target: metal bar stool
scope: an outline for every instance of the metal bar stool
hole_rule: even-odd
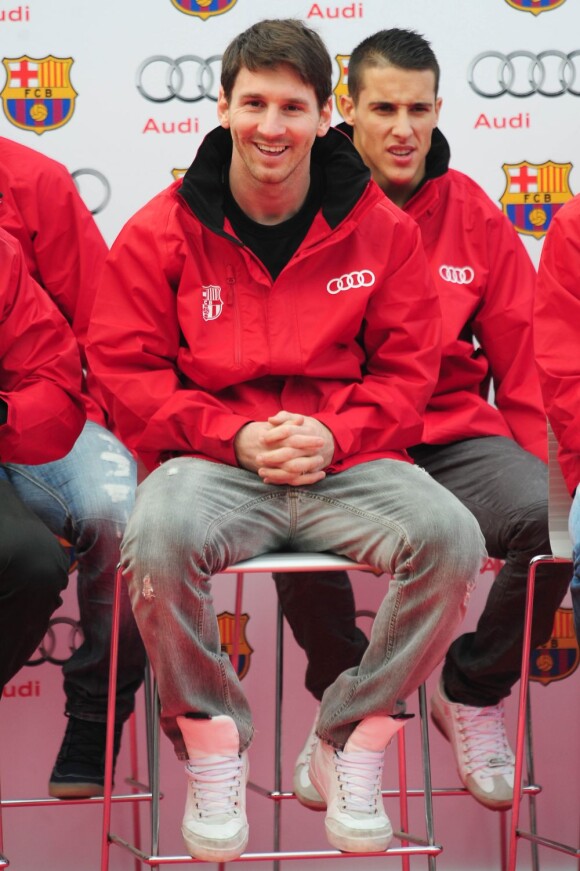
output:
[[[562,475],[557,458],[558,446],[552,430],[548,424],[549,487],[549,530],[552,555],[537,555],[531,560],[528,575],[519,699],[515,756],[514,797],[509,838],[508,871],[516,871],[518,840],[522,838],[530,842],[534,850],[539,845],[580,858],[580,847],[563,844],[536,834],[535,805],[531,811],[531,832],[520,830],[519,823],[522,795],[522,776],[525,736],[529,718],[529,678],[533,608],[536,572],[540,566],[567,563],[572,567],[571,553],[572,549],[568,531],[568,517],[572,502]],[[537,867],[537,859],[534,853],[534,863]]]
[[[285,851],[280,849],[281,801],[295,797],[281,790],[282,773],[281,768],[283,631],[282,611],[278,609],[276,667],[275,748],[274,790],[267,790],[252,783],[249,787],[274,801],[274,846],[272,851],[256,853],[245,853],[235,862],[272,861],[276,864],[283,860],[326,859],[337,858],[349,859],[367,856],[401,857],[403,871],[408,871],[410,856],[423,855],[427,857],[430,871],[434,871],[436,857],[443,849],[434,842],[427,708],[424,686],[419,689],[419,704],[421,716],[422,758],[425,783],[420,793],[424,797],[426,836],[416,836],[408,831],[408,792],[406,782],[405,747],[402,730],[398,732],[399,778],[399,789],[395,791],[384,791],[383,795],[395,795],[399,797],[402,829],[394,834],[402,843],[378,854],[343,853],[331,849],[323,850]],[[153,797],[151,805],[151,850],[146,853],[111,831],[111,792],[113,731],[114,723],[111,716],[107,725],[107,751],[105,769],[105,794],[103,808],[102,852],[101,871],[109,871],[110,845],[113,843],[129,851],[142,862],[154,868],[164,864],[204,864],[188,855],[159,855],[159,699],[154,685],[152,708],[153,723],[151,747],[152,768],[150,775]],[[285,571],[373,570],[368,566],[331,554],[273,553],[264,555],[230,566],[224,573],[236,574],[236,625],[239,630],[244,574],[248,572],[269,573]],[[114,595],[109,693],[114,697],[118,654],[119,603],[122,575],[119,567],[116,579]],[[233,655],[234,663],[239,651],[235,641]]]

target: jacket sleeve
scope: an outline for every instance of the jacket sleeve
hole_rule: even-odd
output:
[[[5,404],[5,420],[0,427],[0,461],[33,464],[48,462],[63,457],[72,447],[84,424],[85,414],[80,392],[81,382],[81,369],[77,343],[68,325],[53,303],[30,276],[25,266],[22,252],[15,241],[3,233],[0,237],[0,355],[0,398]]]
[[[183,241],[179,234],[173,235],[170,214],[154,200],[132,218],[119,234],[106,261],[90,324],[87,351],[90,366],[104,397],[109,413],[126,446],[141,458],[148,468],[153,468],[169,453],[204,453],[231,465],[237,465],[232,442],[238,430],[252,419],[236,415],[207,391],[182,386],[179,373],[180,333],[177,312],[177,290],[184,266]]]
[[[68,170],[57,162],[51,161],[41,170],[37,167],[33,179],[16,188],[14,196],[32,243],[34,262],[33,276],[52,298],[70,325],[79,343],[83,360],[89,319],[102,268],[107,255],[107,246],[89,210],[82,199]]]
[[[437,381],[441,356],[441,314],[438,294],[433,283],[417,225],[406,219],[395,231],[391,251],[385,251],[384,260],[387,267],[375,294],[371,298],[366,314],[360,338],[365,355],[365,361],[362,379],[337,389],[323,410],[313,415],[331,430],[335,439],[333,465],[350,456],[381,451],[399,452],[420,442],[423,431],[423,413]]]
[[[559,444],[559,460],[570,492],[574,492],[580,481],[580,358],[578,352],[578,337],[580,325],[580,202],[577,198],[554,217],[544,243],[538,273],[534,319],[534,338],[537,364],[541,382],[546,412]]]
[[[540,387],[534,360],[532,321],[535,281],[535,270],[522,243],[510,222],[499,212],[488,218],[488,233],[482,236],[487,243],[486,261],[490,264],[484,297],[473,321],[473,331],[489,363],[494,389],[496,406],[501,412],[517,444],[547,462],[547,446],[546,423]]]

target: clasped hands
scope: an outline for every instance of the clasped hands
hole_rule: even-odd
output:
[[[334,452],[334,438],[330,430],[315,418],[285,411],[281,411],[266,421],[255,421],[244,426],[236,435],[234,448],[239,465],[248,470],[256,472],[266,484],[301,486],[315,483],[326,477],[325,469],[331,464]]]

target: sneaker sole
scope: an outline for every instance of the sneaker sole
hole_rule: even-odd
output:
[[[314,811],[321,812],[326,810],[326,804],[320,796],[317,798],[311,798],[305,793],[301,792],[298,784],[294,780],[293,785],[293,792],[298,802],[303,806]]]
[[[48,792],[51,797],[65,800],[68,799],[86,799],[104,796],[104,789],[103,785],[87,783],[73,783],[69,784],[53,783],[49,783],[49,787]]]
[[[486,799],[486,797],[473,791],[465,781],[457,768],[458,776],[464,787],[476,801],[490,810],[499,812],[511,809],[513,802],[513,798],[508,800],[503,801]],[[438,719],[439,711],[435,708],[431,708],[430,715],[433,723],[441,735],[452,745],[452,742],[443,725]]]
[[[354,831],[346,833],[343,826],[339,825],[343,831],[334,831],[327,820],[325,827],[327,838],[331,845],[342,852],[351,853],[381,853],[387,850],[393,838],[393,832],[392,827],[381,833],[358,833]]]
[[[249,830],[247,825],[239,834],[236,839],[232,838],[222,844],[216,843],[212,844],[189,840],[186,833],[182,830],[182,834],[187,852],[193,858],[208,862],[221,863],[236,860],[241,856],[247,846],[249,835]]]

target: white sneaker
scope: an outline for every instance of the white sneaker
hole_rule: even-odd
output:
[[[327,837],[331,845],[344,852],[378,852],[386,850],[393,836],[392,826],[384,810],[381,793],[382,774],[385,748],[395,733],[406,723],[404,719],[396,720],[387,716],[371,716],[360,722],[349,738],[343,751],[337,750],[320,739],[315,745],[310,764],[310,777],[313,784],[328,805],[325,823]]]
[[[182,716],[177,717],[177,722],[182,733],[190,761],[185,766],[188,781],[187,799],[182,825],[182,833],[186,848],[191,856],[204,861],[221,863],[236,859],[243,853],[248,841],[248,826],[245,809],[245,792],[249,769],[247,753],[239,753],[239,737],[236,725],[231,717],[223,715],[208,719],[195,719]]]
[[[304,745],[296,761],[293,778],[293,790],[296,797],[301,804],[313,810],[321,811],[326,809],[326,804],[311,782],[309,772],[310,760],[315,747],[320,742],[315,732],[318,721],[318,709],[311,729]]]
[[[512,807],[514,787],[514,755],[509,745],[505,729],[503,701],[494,706],[476,707],[452,702],[447,698],[441,682],[431,701],[431,715],[434,723],[452,745],[460,780],[478,802],[493,810],[504,810]]]

